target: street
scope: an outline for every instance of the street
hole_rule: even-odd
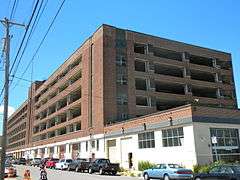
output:
[[[120,176],[116,176],[100,175],[96,174],[80,173],[64,171],[47,169],[48,179],[49,180],[77,180],[81,179],[86,180],[125,180],[134,180],[143,179],[141,178],[128,177]],[[28,166],[24,166],[20,165],[21,166],[16,166],[17,168],[17,173],[18,175],[17,180],[22,180],[23,178],[24,171],[27,169],[29,169],[31,174],[31,179],[34,180],[39,180],[39,168],[35,167]]]

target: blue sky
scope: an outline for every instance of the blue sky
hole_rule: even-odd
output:
[[[182,1],[176,0],[123,0],[119,1],[107,0],[102,1],[92,0],[81,1],[73,0],[67,0],[62,10],[42,47],[34,60],[33,69],[33,80],[42,80],[48,77],[59,65],[63,63],[68,56],[89,36],[103,23],[119,27],[150,34],[179,41],[215,49],[232,53],[235,80],[238,98],[240,98],[240,48],[239,44],[240,40],[240,0],[186,0]],[[34,33],[24,56],[17,71],[16,76],[21,76],[24,69],[32,57],[34,52],[45,32],[61,1],[49,1],[45,11]],[[26,99],[28,91],[29,83],[22,81],[13,89],[16,79],[10,89],[10,100],[9,105],[16,108]],[[26,23],[30,15],[33,0],[19,0],[18,6],[14,18],[16,22]],[[22,28],[12,27],[10,32],[13,36],[11,42],[11,62],[15,55],[24,31]],[[0,19],[9,16],[9,12],[14,0],[0,0]],[[23,78],[27,79],[31,79],[31,67]],[[3,77],[3,72],[0,70],[0,87],[2,87]],[[0,37],[3,37],[4,28],[0,25]],[[2,62],[0,67],[2,70]]]

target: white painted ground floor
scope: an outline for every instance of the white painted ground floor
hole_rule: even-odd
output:
[[[108,158],[113,162],[120,163],[120,167],[138,169],[138,165],[139,161],[149,161],[153,163],[177,163],[189,168],[197,164],[206,164],[216,160],[226,160],[231,161],[240,160],[239,136],[240,124],[213,123],[180,121],[182,123],[175,123],[172,125],[160,123],[145,127],[135,127],[125,130],[126,131],[121,130],[114,132],[103,134],[99,134],[86,137],[69,140],[52,144],[48,144],[40,146],[7,153],[19,158],[21,156],[30,159],[36,157],[72,158],[80,157],[81,158]]]

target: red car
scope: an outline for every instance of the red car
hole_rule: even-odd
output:
[[[59,161],[59,159],[53,158],[51,159],[49,159],[46,163],[46,168],[53,168],[51,169],[55,168],[55,164]]]

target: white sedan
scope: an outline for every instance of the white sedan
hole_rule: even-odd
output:
[[[56,162],[55,169],[66,170],[68,167],[70,163],[72,163],[73,160],[71,159],[64,159],[60,160],[57,164]]]

